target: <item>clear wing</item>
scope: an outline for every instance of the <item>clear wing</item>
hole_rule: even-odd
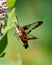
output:
[[[29,40],[33,40],[38,39],[38,38],[31,34],[27,34],[27,36]]]
[[[37,21],[39,22],[34,22],[34,23],[23,26],[24,29],[27,34],[28,34],[34,29],[41,25],[43,22],[44,21]]]

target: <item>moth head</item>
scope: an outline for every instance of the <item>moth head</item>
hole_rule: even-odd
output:
[[[16,26],[19,30],[19,25],[17,25]]]

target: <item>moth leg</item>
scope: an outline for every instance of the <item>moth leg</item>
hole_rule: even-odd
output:
[[[19,37],[15,31],[14,36],[16,36],[17,39],[19,39]]]

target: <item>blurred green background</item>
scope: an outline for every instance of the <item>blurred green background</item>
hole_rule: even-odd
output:
[[[37,40],[29,41],[29,48],[28,49],[24,49],[23,46],[23,45],[22,41],[15,36],[14,35],[16,30],[15,29],[14,27],[13,29],[9,31],[8,36],[9,41],[8,39],[8,45],[6,49],[7,54],[6,54],[5,58],[7,58],[7,59],[15,61],[16,59],[17,54],[20,54],[22,58],[23,62],[23,65],[51,65],[52,59],[52,1],[50,0],[17,0],[15,6],[14,6],[16,9],[16,13],[18,17],[18,24],[22,26],[27,24],[41,20],[43,21],[43,24],[39,27],[31,32],[31,34],[39,38]]]

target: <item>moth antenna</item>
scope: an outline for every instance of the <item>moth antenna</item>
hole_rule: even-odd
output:
[[[18,18],[16,14],[16,19],[18,23]]]
[[[17,14],[16,16],[17,24],[15,21],[15,25],[18,26],[17,22],[18,23],[19,23],[18,20]]]
[[[18,22],[18,18],[16,14],[16,18]]]

